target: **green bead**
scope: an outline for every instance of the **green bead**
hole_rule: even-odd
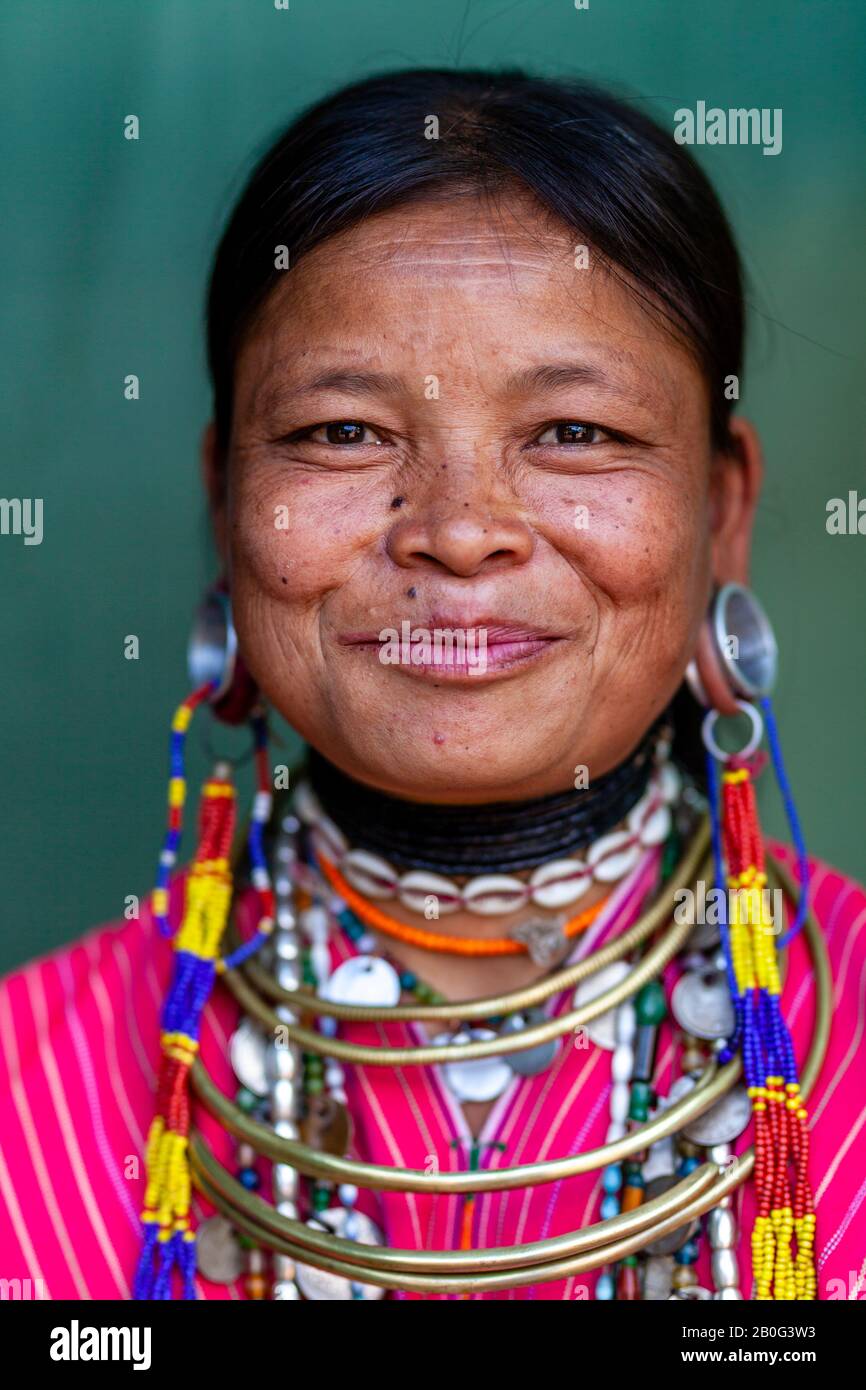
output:
[[[680,837],[675,827],[668,838],[663,849],[661,868],[661,880],[663,884],[672,874],[680,855]]]
[[[304,1088],[307,1093],[311,1095],[316,1095],[321,1094],[324,1090],[325,1083],[322,1077],[311,1076],[305,1079]]]
[[[248,1235],[241,1231],[237,1231],[235,1235],[238,1245],[245,1250],[251,1250],[257,1248],[256,1242]]]
[[[312,1197],[312,1205],[314,1210],[318,1212],[324,1211],[328,1209],[331,1195],[330,1190],[326,1187],[318,1187],[313,1190]]]
[[[642,987],[637,995],[635,1003],[637,1021],[639,1025],[648,1025],[657,1026],[666,1018],[667,1008],[663,987],[658,980],[652,980]]]
[[[645,1082],[633,1082],[631,1092],[629,1110],[629,1118],[634,1120],[643,1121],[647,1119],[651,1092],[650,1086]]]
[[[251,1113],[258,1104],[258,1099],[254,1093],[243,1087],[238,1090],[236,1097],[238,1106],[244,1113]]]

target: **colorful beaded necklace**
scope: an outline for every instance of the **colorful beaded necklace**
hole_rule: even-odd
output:
[[[228,766],[219,763],[204,787],[199,818],[199,845],[186,880],[183,918],[174,939],[174,970],[162,1020],[162,1053],[155,1115],[147,1142],[147,1180],[142,1223],[143,1246],[135,1281],[135,1298],[160,1299],[195,1296],[196,1245],[190,1225],[190,1108],[187,1083],[196,1060],[202,1011],[218,974],[240,970],[273,936],[288,967],[280,986],[294,997],[300,985],[294,908],[285,899],[278,908],[264,849],[264,829],[272,813],[265,716],[258,710],[252,719],[258,781],[247,845],[260,912],[253,934],[224,957],[219,954],[233,891],[229,855],[235,820],[235,795]],[[815,1213],[807,1172],[808,1129],[791,1039],[781,1014],[778,958],[762,890],[768,880],[754,798],[755,759],[723,757],[721,804],[717,806],[717,776],[710,758],[710,799],[717,880],[733,890],[732,909],[721,932],[736,1018],[733,1036],[718,1054],[721,1064],[740,1051],[753,1106],[758,1214],[752,1236],[757,1299],[815,1299],[814,1241]],[[268,1118],[282,1140],[296,1148],[301,1114],[295,1078],[298,1068],[297,1036],[314,1042],[315,1065],[308,1068],[312,1088],[342,1092],[340,1061],[328,1056],[337,1019],[323,1012],[315,1035],[298,1026],[298,1008],[281,1005],[278,1012],[291,1044],[272,1040],[267,1051]],[[179,844],[185,791],[184,742],[194,710],[213,695],[215,682],[196,689],[177,710],[172,726],[168,829],[153,896],[153,911],[161,933],[171,935],[168,906],[170,876]],[[350,1182],[340,1182],[340,1209],[325,1206],[326,1183],[312,1205],[322,1231],[369,1243],[369,1222],[353,1209],[357,1188]],[[293,1231],[297,1217],[297,1171],[291,1162],[274,1163],[274,1206]],[[323,1296],[306,1291],[292,1255],[274,1255],[274,1297]],[[627,1120],[639,1137],[649,1112],[649,1084],[635,1055]],[[763,701],[772,754],[802,863],[805,859],[768,702]],[[379,1297],[393,1275],[374,1273],[374,1284],[358,1282],[367,1269],[358,1257],[349,1284],[351,1298]],[[327,948],[315,903],[296,904],[310,923],[310,958],[313,966]],[[640,1159],[622,1170],[622,1212],[641,1202]],[[640,1029],[657,1027],[657,990],[641,992]],[[254,1245],[249,1271],[251,1296],[260,1296],[262,1264]],[[487,1042],[452,1049],[461,1058],[493,1055]],[[790,936],[806,922],[808,881],[803,874],[804,889]],[[256,1187],[254,1164],[242,1161],[240,1190]],[[196,1157],[196,1176],[206,1195],[219,1196]],[[620,1272],[620,1297],[634,1296],[634,1276]],[[666,959],[656,946],[645,954],[648,968]],[[570,1027],[571,1014],[540,1031]],[[343,1162],[342,1171],[362,1172],[365,1165]],[[370,1049],[342,1047],[360,1060]],[[508,1050],[519,1051],[523,1039],[505,1041]],[[628,997],[621,991],[611,990],[611,1003]],[[315,1279],[315,1258],[311,1258],[306,1278]],[[370,1273],[380,1269],[370,1251]],[[447,1191],[448,1175],[435,1179]],[[622,1270],[633,1270],[626,1253]]]

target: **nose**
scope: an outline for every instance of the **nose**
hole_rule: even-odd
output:
[[[413,518],[411,511],[396,522],[388,538],[388,552],[395,563],[406,569],[444,572],[467,578],[526,563],[532,554],[534,546],[532,531],[525,521],[511,511],[505,502],[494,505],[458,498],[453,501],[438,503]]]

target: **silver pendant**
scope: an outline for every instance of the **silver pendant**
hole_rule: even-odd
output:
[[[502,1056],[475,1060],[443,1062],[443,1075],[450,1091],[460,1102],[483,1102],[493,1100],[503,1093],[513,1077],[512,1069]],[[443,1046],[450,1043],[490,1040],[498,1036],[493,1030],[482,1028],[461,1030],[454,1034],[442,1033],[433,1038],[434,1045]]]
[[[205,1279],[221,1285],[231,1285],[242,1275],[244,1262],[243,1252],[237,1240],[234,1228],[226,1218],[218,1214],[205,1220],[196,1231],[196,1253],[198,1270]]]
[[[672,1256],[652,1256],[645,1261],[643,1287],[643,1301],[665,1301],[671,1296],[674,1265]]]
[[[361,955],[342,962],[333,972],[320,991],[322,996],[331,1002],[348,1005],[382,1007],[393,1007],[399,1002],[401,991],[399,976],[390,963],[380,957]]]
[[[689,949],[696,951],[712,951],[720,944],[721,938],[720,926],[705,922],[696,924],[693,928],[688,940]]]
[[[735,1016],[725,975],[720,972],[708,972],[704,974],[694,971],[683,975],[674,988],[671,998],[671,1008],[678,1024],[686,1032],[704,1040],[715,1040],[729,1037],[735,1029]]]
[[[512,939],[526,946],[533,963],[543,968],[549,967],[560,958],[567,944],[561,919],[531,919],[515,926],[510,933]]]
[[[692,1285],[673,1291],[667,1301],[701,1301],[712,1300],[713,1295],[710,1291],[703,1287],[698,1285]]]
[[[675,1157],[673,1137],[669,1137],[658,1141],[652,1145],[642,1166],[642,1176],[646,1182],[660,1176],[667,1176],[675,1172]],[[660,1107],[658,1113],[667,1107]]]
[[[248,1018],[244,1018],[232,1036],[230,1044],[230,1059],[233,1071],[241,1085],[258,1097],[263,1097],[268,1093],[267,1059],[268,1043],[264,1035]]]
[[[700,1219],[695,1219],[649,1243],[645,1248],[647,1254],[654,1256],[671,1256],[696,1234],[700,1227]],[[644,1201],[647,1202],[667,1192],[682,1180],[675,1175],[657,1177],[646,1184],[644,1197]]]
[[[668,1108],[691,1092],[697,1083],[699,1073],[688,1073],[678,1077],[670,1086],[668,1094],[664,1099],[663,1109]]]
[[[299,1262],[296,1266],[296,1282],[304,1297],[311,1301],[376,1301],[382,1299],[386,1292],[384,1288],[368,1284],[355,1283],[341,1275],[317,1268],[309,1264]],[[318,1218],[308,1220],[306,1224],[313,1230],[328,1231],[343,1239],[347,1238],[347,1228],[351,1217],[351,1237],[361,1245],[380,1246],[384,1243],[382,1234],[370,1218],[354,1209],[335,1207],[319,1214]]]
[[[744,1086],[737,1085],[708,1110],[688,1125],[683,1131],[687,1139],[704,1147],[710,1147],[720,1144],[729,1144],[743,1133],[751,1117],[751,1101]]]
[[[630,972],[630,966],[624,961],[616,961],[577,984],[573,998],[574,1009],[584,1006],[623,980]],[[608,1051],[614,1051],[616,1046],[616,1016],[617,1008],[613,1008],[587,1023],[578,1026],[589,1036],[591,1041]]]
[[[556,1039],[546,1043],[537,1044],[520,1051],[508,1054],[503,1059],[513,1073],[523,1076],[534,1076],[548,1069],[556,1055],[557,1047]],[[546,1021],[546,1014],[542,1008],[533,1008],[520,1013],[510,1015],[500,1028],[500,1035],[509,1035],[522,1032],[528,1027]]]

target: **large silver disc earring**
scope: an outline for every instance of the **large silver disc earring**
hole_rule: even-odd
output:
[[[768,696],[777,682],[778,648],[773,629],[765,610],[750,589],[737,583],[727,583],[717,590],[708,609],[707,621],[712,653],[734,698],[751,700]],[[703,705],[710,704],[699,675],[696,661],[692,660],[686,669],[686,680],[693,695]]]
[[[239,652],[237,637],[233,622],[230,598],[223,582],[208,590],[196,612],[187,650],[188,669],[195,687],[211,682],[215,688],[209,698],[214,715],[224,722],[233,725],[245,722],[259,698],[258,689]]]

